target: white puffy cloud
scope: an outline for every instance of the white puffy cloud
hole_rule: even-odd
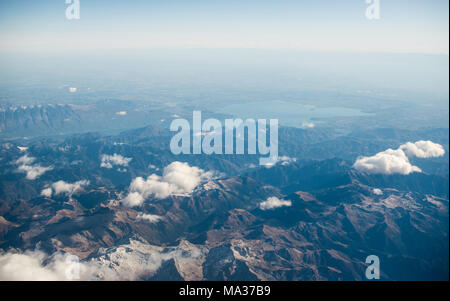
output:
[[[139,192],[129,192],[127,196],[120,201],[126,206],[129,207],[133,207],[142,205],[145,200],[144,196]]]
[[[214,176],[214,172],[206,172],[198,167],[192,166],[192,168],[189,164],[176,161],[165,167],[162,176],[154,174],[147,177],[147,179],[140,177],[135,178],[131,183],[129,187],[129,192],[127,196],[121,200],[124,205],[131,207],[142,205],[145,199],[151,196],[157,199],[163,199],[173,195],[183,195],[191,193],[200,183],[210,180]]]
[[[28,165],[32,164],[35,160],[35,158],[34,157],[30,157],[26,154],[16,160],[15,163],[18,165]]]
[[[158,167],[152,164],[149,164],[148,169],[153,169],[157,171],[159,171],[159,168],[156,168]]]
[[[52,190],[53,189],[49,187],[44,189],[41,192],[41,194],[42,196],[50,198],[51,197],[53,192]]]
[[[83,187],[89,185],[90,181],[84,180],[78,181],[74,183],[68,183],[64,181],[60,180],[60,181],[54,183],[49,187],[46,188],[41,191],[41,195],[47,197],[51,197],[54,193],[55,197],[56,195],[65,194],[69,196],[70,196],[79,191],[83,189]]]
[[[39,250],[34,251],[18,252],[14,251],[4,252],[0,252],[0,281],[63,281],[86,280],[120,280],[114,271],[105,267],[85,262],[80,262],[77,257],[68,253],[64,254],[59,252],[49,255]]]
[[[279,198],[275,197],[269,197],[267,200],[260,203],[259,206],[261,210],[270,210],[282,207],[288,207],[292,206],[292,202],[289,200],[280,200]]]
[[[36,179],[46,172],[53,169],[53,167],[44,167],[38,164],[33,164],[36,159],[37,158],[31,157],[30,157],[26,154],[21,157],[14,162],[18,165],[17,171],[26,173],[26,178],[30,180],[34,180]]]
[[[68,259],[71,259],[70,254],[55,253],[53,256],[49,256],[41,251],[38,250],[34,251],[28,251],[23,253],[13,252],[0,252],[0,281],[54,281],[77,280],[79,273],[73,273],[74,269],[74,261]],[[83,272],[87,270],[88,266],[76,266],[82,268]]]
[[[128,166],[129,162],[131,162],[133,158],[128,158],[118,154],[108,155],[104,154],[101,158],[101,167],[111,169],[114,165],[117,166]]]
[[[411,164],[409,160],[408,156],[414,156],[422,158],[437,157],[444,155],[445,152],[442,146],[429,141],[419,141],[415,143],[409,142],[400,146],[397,150],[389,149],[369,157],[359,157],[354,163],[353,167],[358,170],[374,174],[397,174],[408,175],[414,172],[423,172],[420,168]]]
[[[434,143],[431,141],[418,141],[414,143],[408,142],[400,146],[400,150],[401,149],[409,156],[414,156],[420,158],[440,157],[444,155],[445,151],[443,147],[439,144]]]
[[[398,174],[407,175],[413,172],[421,172],[420,168],[411,164],[408,158],[404,152],[400,149],[395,150],[389,149],[370,157],[359,157],[354,164],[353,167],[358,170],[363,171],[374,174]]]
[[[383,195],[383,191],[382,190],[378,188],[375,188],[372,190],[373,194],[378,195]]]
[[[21,172],[25,172],[26,174],[26,178],[30,180],[34,180],[36,179],[46,172],[53,169],[52,167],[43,167],[39,165],[31,165],[33,166],[26,165],[22,165],[18,167],[18,171]]]
[[[135,218],[138,220],[142,220],[147,221],[151,223],[155,223],[159,222],[162,218],[161,216],[149,214],[139,213],[137,217]]]
[[[20,152],[26,152],[28,149],[28,147],[24,147],[18,146],[16,147],[18,148]]]

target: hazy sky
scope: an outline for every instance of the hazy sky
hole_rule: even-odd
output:
[[[142,49],[160,47],[225,48],[257,48],[296,49],[312,51],[345,51],[448,54],[449,20],[448,16],[449,4],[447,0],[381,0],[381,20],[366,20],[365,11],[368,5],[364,0],[271,0],[131,0],[81,0],[81,20],[67,20],[65,14],[65,0],[1,0],[0,5],[0,50],[5,51],[54,51],[81,50]]]

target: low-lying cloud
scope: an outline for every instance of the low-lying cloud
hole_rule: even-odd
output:
[[[286,166],[292,163],[292,162],[296,162],[297,160],[296,158],[292,158],[287,156],[282,156],[278,158],[278,161],[282,163],[279,163],[284,166]]]
[[[173,195],[184,195],[189,194],[201,183],[209,180],[214,176],[214,172],[207,172],[197,167],[188,165],[189,164],[176,161],[165,167],[162,176],[154,174],[147,177],[147,179],[140,177],[135,178],[131,183],[129,187],[129,191],[127,196],[121,200],[124,205],[129,207],[140,206],[147,198],[151,196],[157,199],[163,199]]]
[[[17,146],[17,148],[18,148],[20,152],[26,152],[29,148],[30,147],[25,147]]]
[[[129,162],[131,162],[133,158],[128,158],[121,155],[114,153],[116,154],[110,155],[105,155],[107,154],[102,155],[101,160],[101,167],[109,169],[113,168],[113,166],[128,166]]]
[[[264,201],[259,204],[259,208],[262,210],[271,210],[282,207],[288,207],[292,206],[292,202],[289,200],[282,200],[276,197],[270,197],[265,201]]]
[[[303,122],[301,126],[302,129],[311,129],[315,127],[315,124],[311,122]]]
[[[14,251],[5,252],[0,249],[0,281],[67,281],[80,280],[84,281],[95,280],[106,280],[110,281],[123,280],[139,280],[146,279],[160,268],[163,262],[172,259],[179,263],[181,273],[184,265],[189,266],[198,264],[204,256],[203,251],[193,245],[186,245],[182,248],[178,247],[165,248],[150,245],[140,241],[131,240],[128,244],[118,246],[111,249],[100,251],[98,257],[94,257],[88,260],[79,261],[77,257],[68,253],[57,252],[49,255],[39,250],[22,252]]]
[[[137,220],[141,220],[146,221],[150,223],[155,223],[159,222],[162,218],[161,216],[150,214],[139,213],[136,218]]]
[[[37,250],[35,251],[28,251],[23,253],[13,252],[0,252],[0,281],[54,281],[75,280],[77,279],[70,279],[70,272],[73,265],[73,261],[67,260],[67,256],[61,253],[55,253],[51,257],[41,251]],[[83,266],[83,270],[88,267]]]
[[[46,197],[50,197],[53,195],[57,196],[58,195],[64,194],[70,196],[71,196],[75,193],[83,189],[83,187],[89,185],[90,181],[84,180],[78,181],[74,183],[68,183],[64,181],[60,180],[60,181],[54,183],[48,187],[47,187],[41,191],[41,195]]]
[[[372,190],[373,194],[378,195],[383,195],[383,191],[382,190],[378,188],[375,188]]]
[[[29,157],[26,153],[25,155],[16,160],[15,162],[18,166],[17,171],[20,172],[26,173],[26,179],[33,180],[37,179],[38,178],[46,172],[51,170],[54,168],[52,167],[44,167],[39,164],[32,164],[35,162],[36,158],[32,157]]]
[[[280,156],[273,162],[269,163],[263,166],[269,169],[273,167],[278,164],[280,164],[284,166],[286,166],[292,163],[297,161],[297,158],[293,158],[288,156]]]
[[[353,166],[357,170],[375,174],[397,174],[408,175],[414,172],[423,172],[420,168],[410,163],[408,156],[411,157],[413,156],[421,158],[439,157],[445,154],[444,148],[440,145],[429,141],[419,141],[414,143],[409,142],[402,145],[397,150],[388,149],[373,156],[367,157],[359,157],[355,162]]]

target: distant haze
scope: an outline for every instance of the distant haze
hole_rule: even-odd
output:
[[[158,47],[211,48],[243,48],[294,49],[310,51],[344,51],[448,54],[448,19],[449,3],[445,0],[412,0],[380,1],[380,20],[367,20],[365,12],[368,6],[364,0],[330,0],[310,1],[288,0],[235,0],[221,1],[199,0],[175,0],[163,1],[147,0],[113,1],[107,0],[81,1],[80,20],[67,20],[65,15],[66,3],[61,0],[45,0],[37,1],[15,0],[0,2],[0,50],[5,51],[33,51],[54,52],[80,50],[143,49]]]

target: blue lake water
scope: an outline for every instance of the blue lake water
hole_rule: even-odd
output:
[[[374,114],[370,113],[366,113],[356,109],[340,107],[317,107],[312,105],[308,105],[281,101],[266,101],[262,102],[254,102],[229,105],[219,109],[217,112],[234,116],[236,118],[270,119],[271,118],[279,119],[280,125],[298,127],[302,127],[309,123],[313,123],[316,124],[325,122],[327,118],[338,117],[343,117],[370,116]]]

